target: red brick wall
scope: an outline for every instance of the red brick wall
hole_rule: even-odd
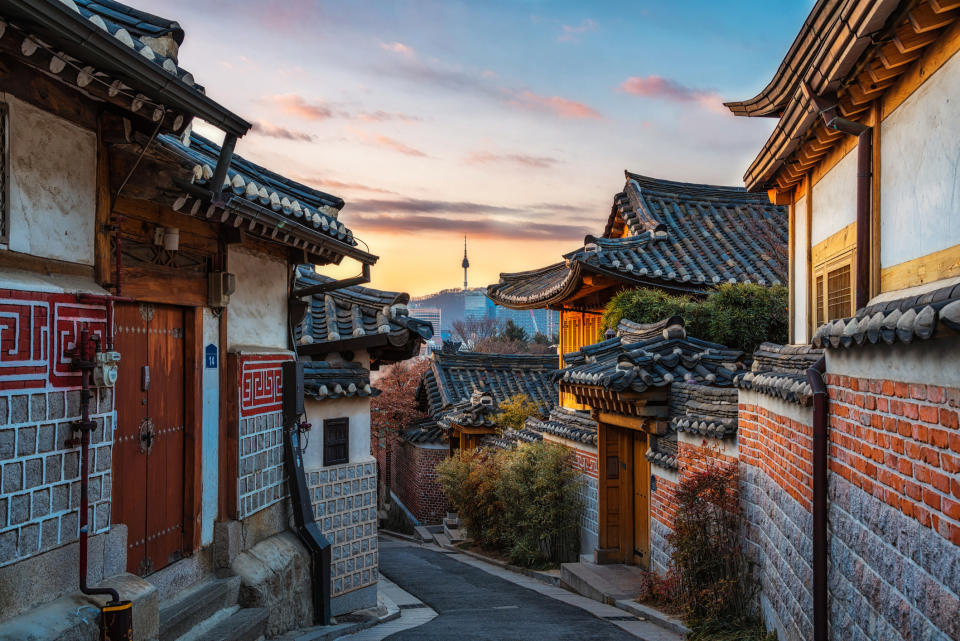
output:
[[[656,482],[656,489],[651,494],[650,508],[651,512],[651,517],[659,522],[671,530],[673,529],[673,525],[676,514],[676,496],[677,484],[665,478],[657,475]]]
[[[958,428],[959,389],[827,374],[826,381],[829,387],[831,440],[830,451],[830,469],[864,491],[936,532],[955,545],[960,545],[960,435]]]
[[[757,467],[808,511],[812,511],[812,427],[798,421],[782,416],[767,408],[755,405],[740,404],[738,433],[739,457],[743,464]]]
[[[439,524],[451,509],[438,481],[436,465],[447,458],[449,453],[446,448],[438,449],[420,448],[405,441],[394,446],[392,490],[417,519],[424,524]]]

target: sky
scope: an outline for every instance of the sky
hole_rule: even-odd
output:
[[[498,282],[500,272],[523,271],[557,262],[561,255],[582,245],[584,234],[601,234],[615,194],[624,187],[624,170],[672,180],[737,185],[775,123],[769,119],[733,118],[721,102],[753,97],[771,78],[812,5],[812,0],[573,2],[568,0],[396,1],[133,0],[136,7],[179,21],[187,33],[179,59],[213,98],[255,124],[238,143],[236,152],[284,175],[345,199],[340,219],[380,259],[373,269],[372,287],[421,295],[462,285],[463,235],[468,235],[471,287]],[[356,274],[359,265],[347,259],[341,267],[320,269],[339,278]]]

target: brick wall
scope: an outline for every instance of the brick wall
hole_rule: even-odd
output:
[[[768,627],[776,628],[782,641],[799,641],[812,637],[812,411],[809,407],[787,406],[782,401],[750,392],[740,391],[738,439],[740,458],[740,494],[745,523],[745,548],[757,565],[761,604]]]
[[[109,312],[106,304],[78,303],[75,295],[41,293],[0,289],[0,567],[77,540],[79,533],[79,499],[80,449],[64,445],[73,436],[72,423],[79,420],[79,374],[70,368],[70,354],[80,327],[86,324],[94,336],[104,337]],[[91,433],[90,466],[91,533],[107,532],[110,522],[111,477],[114,413],[112,389],[95,394],[91,402],[91,417],[98,427]]]
[[[835,637],[847,639],[960,639],[960,442],[957,419],[960,408],[960,389],[830,374],[826,376],[830,397],[830,548],[831,624]]]
[[[288,495],[284,471],[282,424],[282,363],[292,359],[287,355],[255,354],[239,355],[237,369],[239,378],[238,429],[239,433],[238,446],[237,511],[239,520],[248,517],[282,500]]]
[[[336,597],[361,588],[376,584],[378,579],[377,506],[376,496],[377,488],[376,464],[373,460],[327,467],[319,470],[305,470],[316,521],[332,545],[332,596]]]
[[[673,524],[676,513],[677,472],[653,465],[650,470],[655,478],[650,497],[650,530],[651,570],[663,574],[668,571],[673,550],[666,537],[673,531]]]
[[[399,499],[422,524],[439,524],[451,509],[449,503],[440,486],[436,469],[437,464],[446,459],[449,454],[447,447],[437,448],[417,447],[415,443],[399,442],[394,447],[392,464],[393,468],[392,489]]]

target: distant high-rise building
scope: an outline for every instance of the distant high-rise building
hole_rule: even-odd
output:
[[[419,308],[411,306],[409,310],[410,317],[429,322],[433,325],[434,333],[433,338],[425,344],[428,354],[435,349],[440,349],[442,346],[442,310],[439,308],[426,308],[428,307]]]

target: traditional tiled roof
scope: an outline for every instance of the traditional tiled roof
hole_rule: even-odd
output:
[[[204,95],[203,87],[196,83],[192,74],[178,65],[178,50],[184,39],[184,31],[177,22],[150,14],[112,0],[5,0],[0,9],[11,38],[23,39],[18,48],[24,60],[67,83],[75,85],[98,98],[120,106],[150,121],[161,123],[162,130],[181,132],[193,116],[198,116],[233,135],[243,135],[251,125]]]
[[[496,419],[499,411],[490,394],[477,388],[471,395],[469,399],[456,404],[451,408],[443,413],[437,420],[438,425],[445,430],[449,430],[455,425],[463,427],[475,427],[494,428],[498,425]]]
[[[735,381],[736,387],[755,391],[801,405],[810,405],[812,397],[812,390],[805,373],[823,354],[823,350],[806,345],[786,346],[764,341],[753,354],[754,360],[750,371],[737,374]]]
[[[506,429],[502,435],[498,436],[490,436],[483,439],[483,445],[500,449],[515,449],[520,443],[532,443],[541,441],[542,437],[540,434],[526,430],[520,430]]]
[[[680,318],[674,317],[660,323],[644,327],[642,335],[648,337],[635,341],[630,332],[636,330],[636,324],[624,328],[623,334],[562,356],[567,367],[556,372],[553,376],[562,383],[602,387],[617,392],[628,390],[642,392],[650,388],[664,387],[676,382],[700,383],[719,386],[730,386],[744,353],[718,344],[687,336]]]
[[[677,453],[662,452],[649,447],[645,454],[645,458],[652,463],[661,467],[674,470],[678,469]]]
[[[821,108],[815,104],[814,97],[825,97],[839,105],[839,115],[850,120],[864,120],[873,104],[890,89],[921,55],[939,39],[958,19],[954,4],[945,5],[939,0],[919,0],[910,4],[899,0],[818,0],[772,79],[758,95],[745,101],[726,103],[737,116],[777,117],[778,122],[762,150],[747,171],[744,179],[749,190],[775,187],[785,190],[801,182],[804,176],[824,157],[835,150],[846,137],[841,133],[827,128],[821,118]]]
[[[437,423],[432,417],[428,417],[417,422],[401,432],[401,438],[405,441],[417,445],[439,444],[447,442],[447,434]]]
[[[915,340],[926,340],[944,333],[955,334],[960,331],[960,283],[953,279],[946,284],[934,289],[927,288],[921,293],[910,293],[891,300],[875,302],[858,311],[855,316],[830,322],[821,326],[814,335],[812,342],[814,346],[835,349],[881,343],[892,344],[898,342],[909,343]]]
[[[587,411],[579,411],[562,407],[554,407],[547,418],[532,416],[527,419],[525,425],[526,431],[550,434],[574,441],[580,442],[590,445],[597,445],[597,427],[596,422]]]
[[[550,375],[557,370],[558,363],[556,355],[512,354],[493,354],[470,352],[444,353],[435,351],[431,356],[430,367],[424,374],[417,391],[417,396],[420,407],[432,415],[437,415],[443,410],[455,404],[469,399],[475,390],[484,386],[496,405],[516,394],[525,394],[533,402],[549,407],[556,403],[557,393],[556,386],[550,379]]]
[[[359,248],[352,232],[336,219],[344,200],[286,178],[233,153],[222,187],[222,201],[212,204],[210,195],[216,186],[210,183],[220,154],[220,146],[194,133],[185,144],[175,136],[160,135],[158,141],[164,156],[179,164],[190,177],[189,182],[174,180],[170,186],[180,192],[179,197],[171,197],[170,205],[174,210],[230,225],[272,241],[286,244],[314,255],[317,263],[339,263],[345,255],[370,265],[378,258]]]
[[[370,372],[359,363],[352,362],[335,364],[325,361],[304,361],[304,389],[306,396],[319,400],[355,397],[365,397],[376,396],[380,391],[370,386]]]
[[[295,337],[302,353],[319,354],[345,350],[353,347],[366,349],[378,363],[399,361],[418,354],[422,342],[433,338],[433,329],[431,323],[409,316],[407,306],[409,294],[384,291],[358,286],[353,286],[311,296],[308,309],[303,320],[295,329]],[[300,266],[297,273],[297,287],[306,287],[331,282],[335,279],[317,273],[309,266]]]
[[[488,296],[497,303],[517,310],[558,305],[580,289],[585,274],[602,275],[628,286],[656,287],[673,291],[704,292],[721,283],[779,284],[786,281],[787,261],[787,211],[785,207],[772,205],[765,195],[750,194],[742,188],[685,183],[656,179],[627,172],[627,182],[623,193],[617,194],[606,233],[615,237],[586,237],[584,246],[563,256],[564,262],[525,272],[501,274],[500,283],[488,286]],[[623,237],[616,236],[625,226],[630,235]]]
[[[678,432],[683,432],[720,439],[731,437],[736,434],[738,419],[738,396],[736,388],[724,387],[715,387],[697,384],[675,383],[671,386],[670,401],[672,418],[671,425]]]

